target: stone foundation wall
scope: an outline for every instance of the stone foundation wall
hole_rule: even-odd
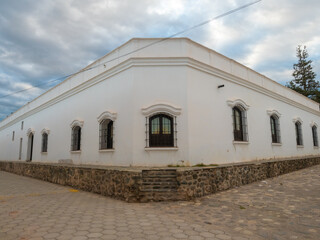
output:
[[[149,170],[149,174],[142,174],[142,170],[132,169],[119,169],[104,167],[85,167],[73,165],[50,164],[19,162],[0,162],[0,170],[9,172],[67,186],[82,190],[96,193],[130,202],[162,201],[169,200],[188,200],[258,181],[273,177],[315,165],[320,164],[320,156],[318,157],[282,160],[264,161],[253,163],[234,164],[214,167],[192,168],[181,168],[166,170],[162,168]]]
[[[140,200],[136,198],[140,195],[139,194],[141,182],[141,171],[128,171],[109,169],[102,169],[90,167],[84,167],[69,165],[62,165],[46,164],[22,162],[4,162],[0,162],[0,170],[6,171],[20,175],[31,177],[54,183],[69,186],[81,190],[100,194],[106,196],[108,196],[130,202],[136,202]]]
[[[179,184],[178,193],[182,199],[190,199],[207,195],[217,192],[259,181],[295,171],[315,165],[320,164],[320,157],[314,157],[310,158],[281,160],[264,161],[255,163],[236,164],[210,168],[203,168],[188,170],[177,170],[177,179]]]

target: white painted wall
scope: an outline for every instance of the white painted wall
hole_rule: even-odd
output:
[[[205,164],[238,162],[252,160],[295,156],[318,155],[320,149],[313,146],[310,122],[320,123],[319,119],[320,113],[318,104],[300,95],[228,58],[187,39],[169,39],[147,48],[72,77],[47,92],[5,119],[0,124],[0,160],[18,160],[20,139],[23,138],[22,162],[27,159],[27,130],[31,129],[35,131],[33,157],[33,162],[57,162],[61,159],[71,159],[76,163],[83,164],[164,166],[183,162],[190,165],[201,163]],[[157,103],[166,103],[181,108],[181,113],[177,118],[177,127],[178,149],[164,150],[160,149],[151,151],[145,148],[145,118],[141,109]],[[233,144],[232,112],[226,101],[240,99],[250,106],[247,115],[249,138],[249,144]],[[114,151],[99,152],[99,126],[97,117],[106,110],[118,114],[114,124]],[[133,39],[86,68],[93,67],[158,40],[154,39]],[[270,108],[280,112],[281,146],[271,145],[270,121],[267,112]],[[83,121],[81,153],[71,153],[71,123],[75,120]],[[293,118],[300,117],[303,121],[302,127],[304,147],[297,147]],[[49,129],[48,153],[41,153],[41,132],[44,128]],[[21,121],[24,121],[24,129],[21,131]],[[12,142],[12,131],[15,131],[15,138]],[[221,84],[225,84],[223,88],[216,88]]]

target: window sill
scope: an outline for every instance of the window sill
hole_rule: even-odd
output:
[[[116,150],[112,148],[113,149],[101,149],[98,151],[102,153],[107,152],[113,152]]]
[[[272,146],[282,146],[282,143],[272,143]]]
[[[145,147],[145,151],[177,151],[178,149],[178,147]]]
[[[250,143],[247,141],[233,141],[233,144],[248,145]]]
[[[76,150],[78,151],[70,151],[71,154],[80,154],[81,152],[81,150]]]
[[[41,154],[47,155],[49,153],[47,152],[41,152]]]
[[[304,148],[304,145],[297,145],[297,148]]]
[[[319,149],[319,146],[313,146],[314,149]]]

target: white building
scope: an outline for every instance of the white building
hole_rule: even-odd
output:
[[[174,39],[133,39],[108,54],[85,68],[83,72],[76,74],[21,108],[0,123],[0,160],[31,160],[35,162],[57,162],[70,158],[75,164],[87,164],[149,166],[165,166],[169,164],[218,164],[262,159],[320,155],[318,144],[319,104],[232,60],[216,52],[186,38]]]

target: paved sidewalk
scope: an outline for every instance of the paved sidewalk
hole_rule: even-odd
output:
[[[0,239],[6,240],[15,239],[21,240],[42,239],[121,239],[147,239],[232,239],[236,240],[247,239],[320,239],[320,166],[316,166],[296,172],[223,192],[190,202],[136,203],[128,203],[90,193],[74,191],[70,188],[49,183],[0,171]]]

